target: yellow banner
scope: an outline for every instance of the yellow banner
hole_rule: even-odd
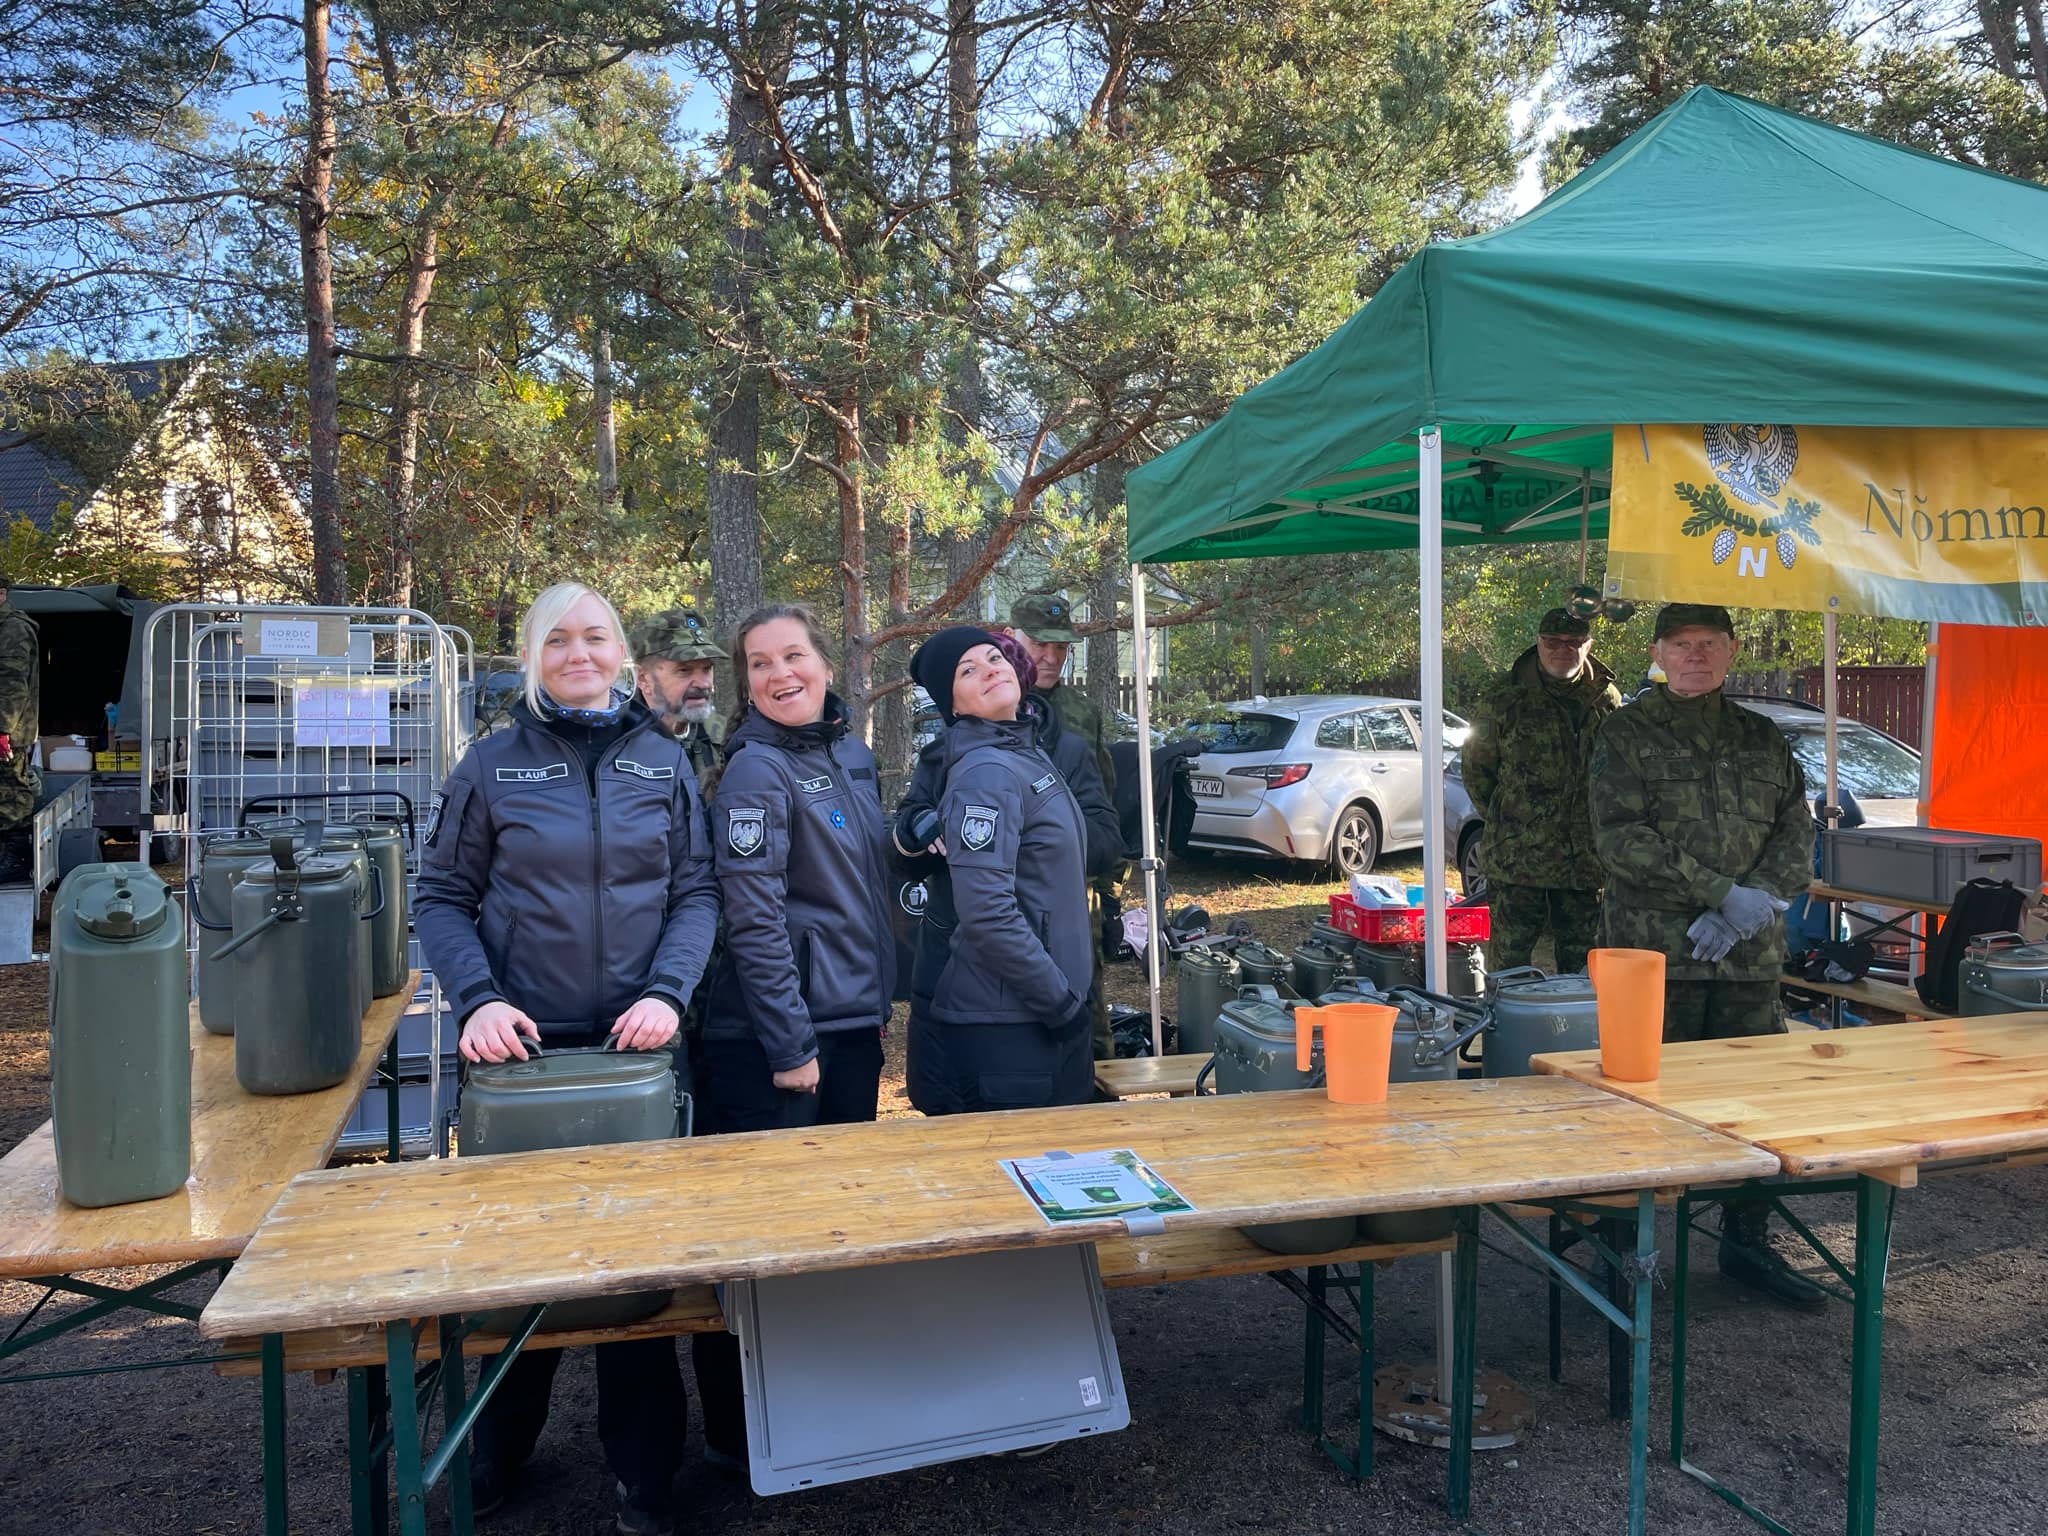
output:
[[[1997,625],[2032,625],[2048,621],[2048,431],[1872,429],[1712,423],[1615,427],[1606,593],[1638,600],[1713,602],[1736,607],[1810,610]]]

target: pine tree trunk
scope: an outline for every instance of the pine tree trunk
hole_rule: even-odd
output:
[[[307,360],[311,518],[316,602],[328,606],[345,606],[348,596],[346,557],[342,533],[339,478],[338,391],[332,261],[329,243],[330,202],[337,129],[335,104],[328,80],[330,6],[326,0],[305,0],[302,21],[307,97],[307,143],[297,187],[297,216],[301,253],[303,300],[308,342]]]
[[[386,450],[385,492],[390,518],[390,553],[386,600],[395,607],[412,607],[415,563],[418,447],[422,415],[422,387],[416,361],[422,352],[426,309],[435,280],[438,245],[438,213],[418,226],[408,257],[407,277],[394,337],[396,353],[401,359],[393,385],[390,428]]]
[[[838,690],[844,703],[850,732],[864,740],[868,737],[873,658],[866,612],[867,542],[864,472],[860,427],[862,406],[857,395],[839,401],[840,418],[834,429],[841,539],[842,637],[844,664]]]
[[[969,437],[983,425],[984,383],[979,342],[972,323],[984,288],[979,270],[980,198],[978,151],[979,76],[977,0],[947,0],[947,154],[954,291],[960,296],[966,333],[946,386],[944,436],[964,457]],[[946,586],[954,585],[972,566],[982,544],[978,526],[971,531],[942,538],[940,552]],[[978,605],[971,591],[955,609],[954,616],[978,617]],[[973,489],[978,499],[982,489],[977,478]]]
[[[601,325],[596,331],[592,350],[595,465],[600,509],[611,510],[619,495],[611,342],[611,332]]]
[[[1121,512],[1124,499],[1124,479],[1129,463],[1120,455],[1104,461],[1094,471],[1091,492],[1092,509],[1097,525],[1112,530],[1103,554],[1103,562],[1091,592],[1091,622],[1113,619],[1118,611],[1118,599],[1129,577],[1123,557],[1124,541],[1113,532],[1122,526]],[[1087,677],[1089,697],[1107,720],[1117,707],[1121,659],[1122,627],[1114,626],[1091,635],[1087,642]]]

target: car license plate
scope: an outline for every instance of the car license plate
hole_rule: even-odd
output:
[[[1197,796],[1213,798],[1221,797],[1224,792],[1223,782],[1220,778],[1204,776],[1190,776],[1189,780],[1191,792]]]

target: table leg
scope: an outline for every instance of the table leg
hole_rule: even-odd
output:
[[[263,1428],[263,1465],[266,1536],[288,1536],[288,1500],[286,1478],[286,1414],[283,1336],[278,1334],[264,1334],[261,1343],[261,1389]]]
[[[1357,1267],[1357,1306],[1359,1318],[1358,1371],[1357,1381],[1358,1437],[1354,1474],[1360,1480],[1372,1477],[1374,1469],[1374,1399],[1376,1368],[1375,1324],[1376,1310],[1376,1284],[1375,1265],[1370,1261],[1362,1261]]]
[[[375,1434],[367,1368],[350,1366],[346,1372],[351,1536],[381,1536],[381,1529],[374,1521],[370,1491],[373,1474]]]
[[[426,1536],[425,1487],[415,1381],[415,1340],[410,1321],[395,1321],[386,1324],[387,1368],[392,1389],[389,1394],[392,1423],[392,1441],[397,1487],[400,1536]]]
[[[387,1047],[384,1065],[387,1100],[387,1161],[399,1162],[402,1155],[402,1138],[400,1120],[400,1059],[398,1034],[394,1031]],[[430,1057],[430,1069],[438,1072],[438,1057]]]
[[[1670,1458],[1674,1464],[1682,1463],[1685,1423],[1686,1368],[1692,1198],[1688,1191],[1681,1191],[1676,1202],[1676,1239],[1673,1293],[1671,1387]]]
[[[1549,1380],[1560,1383],[1562,1378],[1562,1288],[1554,1272],[1547,1280],[1548,1302],[1548,1320]],[[1553,1255],[1562,1256],[1567,1252],[1570,1245],[1566,1235],[1566,1223],[1561,1215],[1553,1210],[1548,1219],[1549,1250]]]
[[[1477,1283],[1479,1246],[1477,1207],[1462,1207],[1455,1214],[1456,1241],[1453,1262],[1452,1300],[1454,1321],[1451,1355],[1452,1371],[1449,1475],[1446,1508],[1451,1518],[1463,1520],[1469,1514],[1475,1396]],[[1437,1383],[1440,1396],[1444,1384]]]
[[[1850,1536],[1872,1536],[1875,1524],[1881,1389],[1881,1331],[1895,1188],[1864,1175],[1858,1179],[1852,1363],[1852,1381],[1847,1528]]]
[[[1305,1307],[1303,1390],[1301,1421],[1303,1430],[1312,1435],[1321,1435],[1324,1417],[1324,1386],[1325,1322],[1318,1304]],[[1313,1302],[1321,1303],[1325,1297],[1327,1282],[1326,1266],[1314,1265],[1307,1269],[1307,1282]]]

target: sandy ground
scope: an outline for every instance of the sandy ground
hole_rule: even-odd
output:
[[[1545,1378],[1542,1282],[1491,1252],[1482,1259],[1480,1341],[1483,1365],[1506,1372],[1531,1398],[1536,1416],[1517,1447],[1477,1458],[1472,1520],[1460,1528],[1442,1516],[1444,1456],[1379,1436],[1377,1477],[1355,1486],[1298,1433],[1301,1312],[1278,1285],[1258,1277],[1109,1293],[1134,1422],[1128,1431],[1027,1461],[984,1459],[762,1501],[699,1462],[694,1421],[679,1489],[684,1531],[839,1536],[913,1529],[935,1536],[991,1532],[1454,1531],[1552,1536],[1624,1530],[1626,1425],[1605,1418],[1604,1334],[1584,1308],[1569,1310],[1564,1382]],[[1886,1536],[2039,1536],[2048,1529],[2039,1475],[2048,1434],[2048,1319],[2041,1219],[2048,1169],[2027,1167],[1932,1179],[1899,1199],[1885,1334],[1885,1407],[1878,1530]],[[1,1387],[0,1533],[253,1533],[261,1529],[258,1393],[254,1381],[220,1379],[203,1367]],[[1805,1533],[1839,1530],[1843,1521],[1850,1321],[1844,1306],[1814,1317],[1771,1308],[1720,1282],[1709,1242],[1697,1241],[1689,1453]],[[569,1360],[556,1384],[555,1411],[525,1490],[482,1528],[490,1536],[564,1536],[610,1530],[610,1485],[598,1443],[588,1355]],[[1177,870],[1180,896],[1203,901],[1220,922],[1241,911],[1276,945],[1304,938],[1330,881],[1235,859]],[[294,1530],[346,1532],[343,1388],[291,1381]],[[9,1146],[48,1114],[42,967],[0,969],[0,1146]],[[1668,1385],[1668,1290],[1660,1293],[1653,1394],[1650,1528],[1657,1532],[1728,1536],[1757,1529],[1662,1460]],[[115,1319],[12,1364],[17,1371],[130,1363],[194,1348],[188,1325]],[[1381,1360],[1423,1360],[1432,1353],[1433,1260],[1407,1260],[1380,1273],[1378,1317]],[[1331,1422],[1345,1424],[1352,1356],[1334,1342],[1328,1352]],[[1807,1201],[1806,1215],[1845,1250],[1851,1237],[1846,1199]],[[41,1293],[0,1283],[0,1333]],[[1141,1004],[1143,976],[1129,964],[1114,973],[1112,996]],[[893,1040],[884,1108],[900,1110],[900,1032]]]

